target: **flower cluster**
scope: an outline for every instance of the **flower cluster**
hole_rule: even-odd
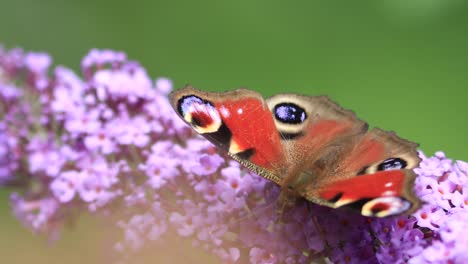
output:
[[[326,258],[336,263],[406,263],[462,262],[468,258],[463,249],[468,248],[468,240],[460,232],[468,227],[468,164],[461,161],[454,163],[441,153],[427,159],[421,152],[422,162],[417,171],[416,193],[426,204],[413,215],[381,219],[372,219],[342,211],[325,208],[300,200],[295,205],[283,209],[278,199],[280,189],[272,183],[247,171],[237,163],[217,153],[211,144],[194,134],[176,115],[169,104],[167,97],[172,88],[172,82],[164,77],[153,81],[139,64],[128,60],[124,53],[107,50],[92,50],[81,62],[81,76],[62,66],[51,68],[51,58],[45,53],[25,52],[19,49],[7,50],[0,48],[0,186],[20,189],[11,195],[12,210],[19,220],[34,232],[46,233],[57,239],[62,225],[68,220],[83,212],[118,217],[115,225],[122,233],[122,239],[115,242],[114,247],[117,252],[137,254],[145,245],[164,239],[170,231],[211,253],[228,263],[310,263],[313,259]]]

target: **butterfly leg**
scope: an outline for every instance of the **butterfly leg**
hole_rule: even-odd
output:
[[[307,201],[307,209],[312,219],[315,229],[318,234],[320,238],[323,242],[324,246],[324,251],[325,255],[328,255],[328,253],[331,249],[331,247],[328,242],[326,238],[326,234],[324,229],[321,226],[316,215],[314,215],[311,209],[312,203],[311,203]]]
[[[280,215],[280,220],[285,210],[286,210],[293,207],[293,206],[297,205],[298,200],[299,196],[294,192],[290,190],[283,188],[282,187],[280,194],[278,198],[278,203],[277,211]]]

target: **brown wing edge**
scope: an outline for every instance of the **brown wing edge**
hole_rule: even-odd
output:
[[[289,98],[294,98],[304,102],[308,102],[310,104],[311,99],[315,103],[321,104],[327,109],[332,109],[335,113],[339,113],[354,120],[361,122],[366,123],[366,122],[358,118],[355,112],[349,109],[344,108],[339,104],[331,99],[329,96],[323,95],[311,96],[299,94],[287,93],[281,93],[267,98],[266,101],[273,100],[278,97]]]
[[[421,160],[418,154],[417,149],[419,144],[400,137],[393,131],[386,131],[375,127],[368,132],[367,135],[373,136],[377,139],[385,144],[385,148],[392,150],[392,153],[388,153],[389,157],[386,158],[390,158],[393,156],[398,156],[406,158],[409,163],[405,169],[412,169],[418,167]],[[378,161],[373,164],[369,164],[369,166],[373,166],[383,161]]]
[[[235,160],[256,174],[257,174],[271,181],[280,186],[281,186],[281,178],[274,174],[269,172],[269,171],[262,168],[263,167],[258,166],[253,163],[248,161],[248,160],[240,158],[238,155],[232,154],[228,152],[228,155]]]
[[[402,198],[404,198],[411,202],[411,208],[402,214],[408,215],[413,213],[419,209],[424,202],[419,199],[414,190],[415,180],[418,175],[412,170],[420,165],[421,159],[418,154],[417,148],[419,144],[406,139],[400,137],[393,131],[386,131],[382,129],[376,127],[367,132],[374,134],[382,139],[388,148],[395,149],[395,153],[391,153],[391,155],[399,156],[404,155],[410,158],[408,166],[404,169],[405,175],[404,189],[402,191]]]
[[[208,99],[210,101],[216,102],[227,98],[236,99],[242,97],[247,97],[245,96],[261,99],[259,100],[264,101],[264,100],[260,93],[250,90],[243,88],[239,88],[239,89],[222,92],[209,92],[200,90],[190,85],[186,85],[185,87],[171,92],[169,95],[169,100],[174,109],[176,109],[177,105],[179,99],[185,96],[192,95],[199,96],[199,97]]]
[[[403,213],[404,215],[408,215],[413,213],[417,211],[421,206],[424,203],[418,197],[415,192],[414,189],[415,184],[415,180],[418,176],[414,171],[410,169],[406,169],[405,172],[405,179],[404,188],[402,191],[402,197],[406,199],[410,202],[411,202],[411,208]]]

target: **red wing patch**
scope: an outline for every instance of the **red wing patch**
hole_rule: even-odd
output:
[[[369,136],[365,136],[362,140],[351,152],[342,163],[342,166],[351,172],[358,172],[366,166],[382,160],[384,157],[385,151],[385,147],[382,142],[374,139]]]
[[[381,171],[376,173],[354,177],[349,179],[335,182],[325,187],[320,193],[321,198],[330,201],[337,197],[341,197],[335,203],[342,205],[363,199],[370,199],[378,197],[396,196],[400,196],[404,187],[406,174],[401,170],[390,170],[388,171]]]
[[[340,123],[334,120],[323,120],[313,125],[309,134],[308,137],[313,138],[320,138],[322,142],[323,141],[327,142],[333,139],[339,134],[345,131],[351,127],[346,123]]]
[[[358,208],[353,208],[360,210],[361,214],[368,216],[386,217],[387,216],[400,214],[408,211],[412,206],[411,201],[405,199],[404,187],[408,176],[405,172],[408,170],[391,170],[387,171],[380,171],[376,173],[359,176],[345,180],[335,182],[323,188],[319,194],[320,197],[334,204],[334,207],[338,207],[350,205],[358,203]]]
[[[285,161],[282,145],[271,113],[263,102],[255,98],[244,98],[241,100],[229,100],[215,105],[224,123],[232,133],[232,138],[230,144],[230,153],[235,154],[249,150],[253,150],[253,154],[249,160],[256,165],[269,169],[275,169],[281,167]]]
[[[304,153],[309,153],[309,155],[317,155],[319,150],[324,146],[328,144],[334,140],[339,138],[340,135],[344,135],[349,132],[353,128],[351,124],[347,123],[340,123],[334,120],[321,120],[317,122],[310,124],[310,128],[306,129],[307,134],[295,142],[296,148],[300,151]]]

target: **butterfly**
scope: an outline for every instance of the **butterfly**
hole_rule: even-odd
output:
[[[299,196],[318,204],[334,208],[348,208],[358,212],[365,216],[384,217],[414,212],[422,204],[413,191],[416,174],[412,171],[420,162],[416,148],[418,144],[400,138],[393,132],[387,132],[378,128],[368,129],[368,124],[357,118],[353,111],[344,109],[325,96],[306,96],[294,94],[279,94],[265,99],[257,92],[246,89],[241,89],[219,93],[202,91],[189,86],[173,92],[169,95],[171,104],[180,117],[196,131],[250,170],[263,177],[274,182],[290,195]]]

